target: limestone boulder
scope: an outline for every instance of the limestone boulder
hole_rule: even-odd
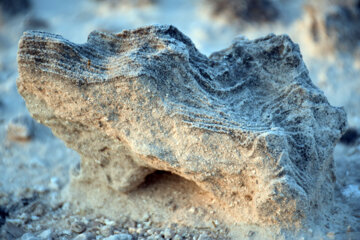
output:
[[[71,148],[79,152],[82,158],[80,177],[85,182],[99,182],[102,186],[126,193],[133,191],[143,182],[146,176],[157,170],[167,171],[194,182],[201,188],[246,217],[244,221],[258,223],[295,223],[301,221],[332,201],[335,177],[333,171],[333,148],[347,126],[344,109],[331,106],[322,92],[312,83],[298,47],[287,35],[271,35],[255,40],[236,38],[231,46],[208,57],[199,52],[190,39],[173,26],[156,25],[116,33],[92,32],[85,44],[75,44],[58,35],[37,31],[24,32],[19,44],[18,63],[20,76],[17,83],[18,89],[33,117],[48,127]]]

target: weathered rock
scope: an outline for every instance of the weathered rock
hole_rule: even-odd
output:
[[[84,223],[76,221],[77,222],[73,222],[71,225],[71,230],[76,233],[81,233],[85,231],[86,229],[86,225]]]
[[[9,239],[15,239],[20,237],[25,233],[24,229],[13,224],[8,222],[6,222],[2,229],[5,233],[5,236]]]
[[[40,237],[40,238],[45,240],[52,239],[54,234],[52,229],[47,229],[43,231],[37,236]]]
[[[57,35],[36,31],[25,32],[20,41],[18,59],[20,77],[17,83],[20,94],[25,98],[27,106],[35,119],[52,128],[53,132],[82,155],[80,179],[85,182],[97,182],[101,186],[109,186],[118,191],[127,192],[137,188],[147,175],[157,170],[168,171],[195,182],[199,186],[233,209],[244,221],[260,223],[296,223],[319,210],[333,200],[333,147],[346,128],[346,118],[343,109],[330,106],[323,93],[312,84],[298,48],[286,35],[279,36],[271,35],[255,40],[236,39],[230,47],[207,57],[198,52],[191,40],[173,26],[150,26],[116,34],[91,32],[87,43],[79,45],[70,42]]]
[[[105,238],[105,240],[131,240],[133,239],[132,235],[124,233],[120,233],[120,234],[113,235],[109,237]]]
[[[33,136],[34,132],[34,121],[30,116],[26,115],[20,115],[20,116],[13,118],[9,123],[7,127],[7,138],[13,141],[26,141],[30,140]]]
[[[39,240],[41,239],[37,237],[30,233],[24,233],[26,234],[22,235],[20,239],[23,240]]]
[[[78,235],[73,239],[76,240],[95,240],[96,238],[94,234],[90,233],[83,233]]]

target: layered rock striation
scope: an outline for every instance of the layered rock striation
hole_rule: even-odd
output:
[[[74,44],[58,35],[36,31],[24,32],[19,44],[18,61],[20,76],[17,83],[19,92],[24,98],[28,108],[34,118],[46,125],[71,148],[76,150],[82,156],[80,179],[85,182],[98,182],[102,186],[126,193],[135,190],[144,180],[146,176],[157,170],[169,171],[193,182],[210,193],[231,209],[239,212],[244,222],[263,223],[295,223],[301,221],[332,201],[333,195],[334,178],[332,156],[334,145],[346,128],[346,117],[343,109],[331,106],[322,92],[312,83],[298,47],[285,35],[271,35],[251,41],[241,38],[235,39],[231,46],[208,57],[199,52],[189,38],[172,26],[163,25],[145,27],[116,34],[93,31],[85,44]]]

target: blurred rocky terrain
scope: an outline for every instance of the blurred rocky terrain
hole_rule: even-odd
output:
[[[292,235],[281,235],[253,226],[239,226],[242,230],[235,236],[216,219],[209,225],[197,228],[180,224],[169,223],[167,227],[160,225],[146,214],[136,221],[124,216],[115,221],[109,218],[76,208],[64,197],[70,173],[78,171],[80,156],[70,149],[47,128],[31,118],[16,87],[18,75],[16,56],[20,37],[24,31],[36,29],[58,34],[75,43],[85,43],[89,33],[94,30],[118,32],[151,24],[172,24],[191,38],[199,51],[208,55],[231,45],[232,40],[237,36],[252,39],[272,33],[289,35],[294,42],[298,43],[311,78],[315,85],[321,89],[333,106],[344,106],[348,119],[349,129],[336,146],[334,151],[336,187],[335,192],[336,206],[331,213],[338,216],[338,226],[342,226],[344,222],[353,222],[342,230],[324,226],[314,226],[306,230],[306,238],[351,239],[360,239],[360,174],[360,65],[359,42],[360,2],[353,0],[342,1],[270,0],[243,1],[219,0],[180,1],[170,0],[126,1],[86,0],[72,1],[22,0],[0,0],[0,239],[211,239],[270,239],[280,237],[292,239]],[[155,189],[166,182],[180,193],[174,197],[181,197],[181,191],[190,187],[196,190],[197,186],[169,174],[156,172],[145,184],[150,184],[153,192],[160,198],[166,197]],[[189,216],[203,215],[201,206],[188,205]],[[169,200],[168,206],[162,206],[173,212],[177,207]],[[339,214],[344,211],[350,213],[346,216]],[[201,193],[193,198],[202,199]]]

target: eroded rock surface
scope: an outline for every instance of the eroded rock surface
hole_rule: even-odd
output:
[[[168,171],[192,181],[235,211],[243,221],[257,223],[296,223],[327,206],[333,200],[333,147],[346,128],[346,118],[343,109],[330,106],[324,95],[311,81],[297,45],[284,35],[280,36],[271,35],[252,41],[239,38],[228,48],[207,57],[198,52],[191,40],[173,26],[151,26],[115,34],[93,31],[85,44],[74,44],[58,35],[36,31],[25,32],[20,41],[18,55],[19,73],[18,88],[34,118],[51,128],[56,135],[82,155],[80,179],[85,182],[98,182],[117,191],[128,192],[135,189],[143,182],[145,177],[156,170]]]

